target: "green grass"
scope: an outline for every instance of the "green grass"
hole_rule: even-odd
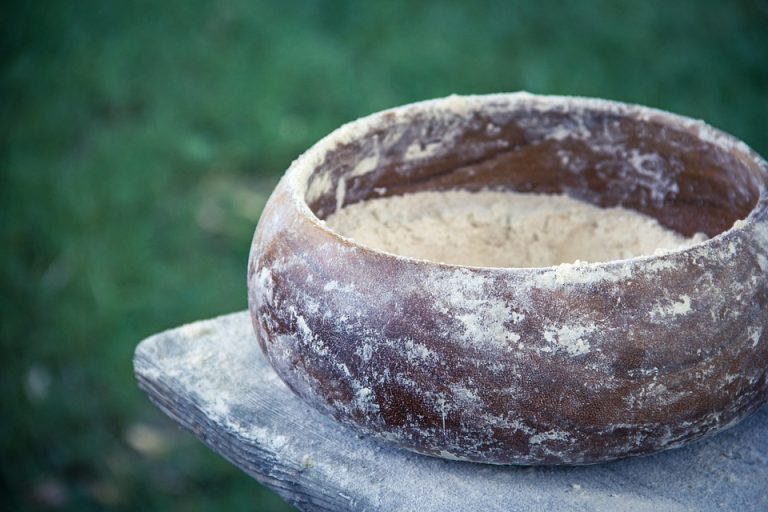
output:
[[[149,334],[187,322],[245,308],[245,267],[250,238],[261,208],[278,176],[300,152],[341,123],[383,108],[452,93],[482,93],[525,89],[532,92],[596,96],[646,104],[701,118],[740,137],[763,154],[768,154],[768,7],[765,1],[615,2],[350,2],[170,1],[159,2],[5,2],[0,8],[0,230],[1,252],[0,345],[3,364],[0,374],[0,499],[12,510],[51,508],[74,510],[285,510],[287,505],[167,421],[135,387],[130,360],[136,343]]]

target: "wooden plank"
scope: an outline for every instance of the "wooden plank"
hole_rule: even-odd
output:
[[[305,405],[278,378],[260,352],[246,311],[180,327],[146,339],[136,349],[134,364],[139,385],[165,413],[200,438],[209,447],[301,509],[329,511],[393,510],[444,511],[584,510],[667,511],[702,510],[768,510],[768,407],[762,409],[734,428],[693,445],[653,456],[584,467],[504,467],[440,460],[396,449],[368,437],[361,437]]]

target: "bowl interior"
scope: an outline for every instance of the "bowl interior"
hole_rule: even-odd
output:
[[[306,176],[304,200],[321,220],[345,205],[372,198],[432,190],[461,189],[472,190],[491,189],[550,194],[562,193],[604,207],[621,206],[652,216],[665,226],[687,237],[701,231],[712,237],[730,228],[736,220],[745,218],[758,202],[764,179],[758,164],[737,141],[699,122],[653,110],[613,103],[571,99],[527,101],[492,100],[467,103],[457,97],[409,106],[363,119],[330,136],[314,151],[321,151],[317,165]]]

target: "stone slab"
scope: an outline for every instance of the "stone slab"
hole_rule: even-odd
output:
[[[568,510],[643,511],[768,510],[768,407],[764,407],[734,428],[698,443],[652,456],[582,467],[527,467],[493,466],[436,459],[394,448],[371,438],[360,436],[304,404],[278,378],[259,349],[247,312],[240,312],[166,331],[144,340],[135,351],[134,368],[140,386],[164,412],[222,456],[302,510],[339,511],[409,510],[428,511],[539,511]]]

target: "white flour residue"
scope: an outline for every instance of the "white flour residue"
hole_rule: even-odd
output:
[[[685,315],[692,311],[690,295],[681,295],[677,300],[666,303],[657,304],[651,312],[651,316],[656,319],[660,319],[665,321],[670,317]]]
[[[492,267],[541,267],[577,262],[599,262],[624,259],[652,254],[657,250],[674,250],[705,240],[701,233],[689,239],[665,228],[652,218],[631,210],[620,208],[602,208],[562,195],[547,195],[492,191],[473,192],[454,190],[439,192],[424,192],[371,200],[346,206],[329,217],[326,222],[331,229],[368,247],[385,252],[445,263]]]
[[[479,348],[491,348],[509,350],[520,340],[520,336],[507,328],[506,323],[512,321],[512,311],[507,301],[492,292],[489,286],[492,282],[465,269],[456,269],[452,275],[446,277],[438,273],[427,282],[427,289],[432,290],[435,301],[435,310],[444,313],[450,313],[460,327],[459,338]]]
[[[563,350],[572,356],[584,355],[590,351],[590,344],[587,336],[595,330],[595,324],[590,325],[573,325],[551,326],[544,331],[544,337],[546,341],[553,345],[555,350]]]
[[[568,432],[556,430],[549,430],[551,431],[542,432],[534,435],[529,438],[529,443],[535,445],[544,443],[550,441],[555,441],[566,442],[571,440],[572,436]]]

